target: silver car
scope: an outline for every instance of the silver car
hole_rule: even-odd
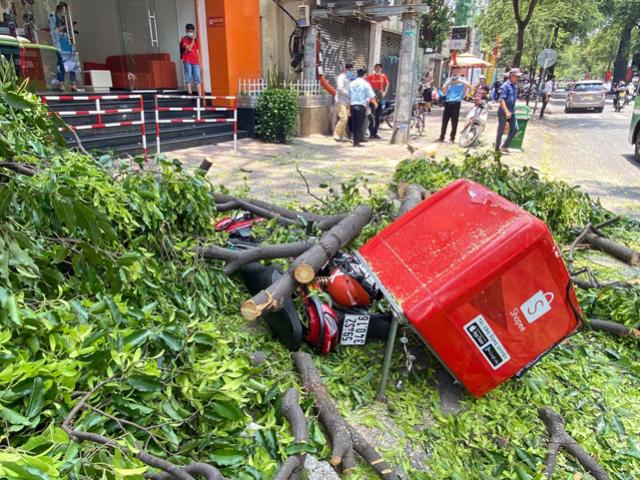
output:
[[[575,82],[567,95],[565,107],[565,113],[583,109],[592,109],[598,112],[602,112],[605,105],[606,90],[602,81],[584,80]]]

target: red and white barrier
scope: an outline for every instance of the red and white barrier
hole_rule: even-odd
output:
[[[41,97],[45,104],[51,101],[64,102],[83,101],[85,102],[90,101],[95,102],[95,109],[91,110],[78,110],[55,112],[61,118],[67,117],[96,116],[96,124],[74,126],[68,125],[67,127],[75,131],[113,128],[129,126],[140,126],[141,139],[144,156],[146,160],[148,154],[144,106],[144,101],[142,95],[79,95],[75,96],[67,95],[50,95]],[[137,100],[139,107],[127,108],[102,108],[101,102],[108,101],[117,101],[119,100]],[[139,114],[139,119],[135,120],[115,122],[103,122],[103,116],[110,115],[124,114],[126,113]],[[65,127],[59,130],[64,131]]]
[[[155,101],[155,121],[156,143],[156,151],[159,155],[161,149],[160,124],[191,124],[214,123],[222,123],[233,124],[234,149],[234,153],[237,153],[238,134],[237,119],[237,97],[231,96],[210,96],[198,97],[183,95],[173,95],[157,94]],[[196,107],[164,107],[160,106],[160,102],[165,99],[170,100],[178,99],[196,101]],[[195,118],[169,118],[161,119],[161,112],[195,112]],[[227,112],[232,113],[232,116],[223,118],[202,118],[202,112]],[[234,102],[232,107],[211,107],[205,106],[208,100],[213,101],[222,100]],[[205,105],[201,104],[204,100]]]

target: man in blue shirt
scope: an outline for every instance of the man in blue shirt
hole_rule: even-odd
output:
[[[442,121],[441,131],[439,141],[444,142],[449,121],[451,119],[451,132],[450,139],[452,144],[455,140],[461,104],[467,90],[471,88],[471,84],[459,75],[460,69],[454,67],[452,70],[452,75],[445,83],[442,89],[446,96],[445,105]]]
[[[364,139],[364,126],[367,113],[367,106],[371,103],[377,108],[377,99],[372,87],[364,78],[367,72],[366,68],[359,68],[357,71],[357,78],[349,83],[350,106],[350,110],[352,122],[353,147],[363,147],[362,142]]]
[[[509,153],[508,146],[518,131],[519,127],[514,113],[518,92],[517,84],[518,80],[523,74],[518,68],[512,68],[509,73],[509,79],[503,82],[499,90],[498,97],[499,104],[498,115],[498,126],[495,149],[503,153]],[[502,144],[502,138],[507,121],[509,124],[509,132],[506,141]]]

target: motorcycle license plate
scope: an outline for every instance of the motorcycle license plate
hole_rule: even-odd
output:
[[[370,321],[370,315],[362,314],[346,314],[344,317],[340,342],[341,345],[350,346],[364,345],[365,344]]]

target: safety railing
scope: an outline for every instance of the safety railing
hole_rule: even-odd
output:
[[[287,82],[276,85],[281,88],[289,88],[295,90],[299,96],[311,96],[326,95],[326,90],[318,80],[298,80],[294,82]],[[238,90],[242,96],[258,97],[268,88],[269,84],[265,79],[260,78],[256,79],[238,79]]]
[[[49,102],[94,102],[94,109],[84,110],[64,110],[55,112],[60,118],[77,118],[91,116],[96,116],[95,123],[84,125],[67,125],[67,128],[75,131],[105,129],[121,127],[136,126],[140,126],[141,144],[145,158],[147,158],[148,150],[147,146],[144,101],[142,95],[130,95],[53,95],[41,96],[42,100],[46,105]],[[136,120],[129,120],[114,122],[104,121],[104,117],[124,114],[134,114],[139,115]],[[119,101],[126,101],[130,104],[133,103],[138,105],[137,107],[117,108],[103,108],[103,103],[107,102],[112,103]],[[64,131],[65,127],[59,130]]]
[[[210,96],[198,97],[183,95],[174,95],[158,94],[155,98],[155,119],[156,151],[159,155],[161,151],[161,124],[190,124],[223,123],[233,125],[233,145],[234,153],[237,153],[238,137],[238,132],[237,97],[231,96]],[[195,101],[196,105],[192,107],[183,107],[161,106],[162,100],[186,100]],[[192,118],[161,118],[162,112],[192,112]],[[232,116],[211,118],[205,115],[209,112],[226,112]],[[207,102],[214,104],[219,101],[229,103],[233,106],[207,106]]]

